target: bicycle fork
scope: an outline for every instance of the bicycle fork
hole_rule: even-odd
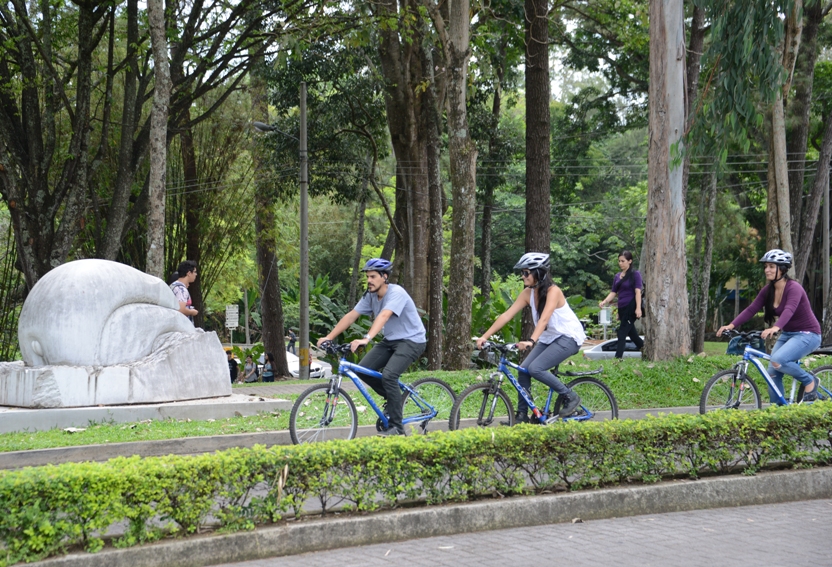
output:
[[[327,391],[327,396],[323,413],[321,420],[321,426],[329,426],[334,420],[340,395],[340,377],[334,377],[330,382],[329,388]]]

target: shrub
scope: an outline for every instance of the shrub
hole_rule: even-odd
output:
[[[314,501],[325,515],[334,508],[364,512],[420,501],[428,505],[486,497],[593,488],[624,483],[655,482],[664,478],[742,472],[750,475],[769,465],[810,467],[829,464],[832,459],[832,403],[746,412],[717,412],[702,416],[688,414],[594,423],[564,423],[546,427],[530,425],[487,430],[475,429],[391,439],[370,438],[305,445],[243,448],[193,457],[119,458],[103,463],[73,463],[0,473],[0,496],[5,513],[0,518],[0,535],[4,556],[0,564],[33,561],[79,547],[95,553],[106,545],[101,535],[116,523],[125,523],[129,528],[114,544],[123,547],[157,539],[165,534],[188,535],[209,527],[232,531],[280,521],[288,514],[299,515],[306,504]]]

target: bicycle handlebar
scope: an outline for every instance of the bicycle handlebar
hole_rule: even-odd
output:
[[[496,350],[504,354],[514,353],[519,351],[515,344],[502,344],[490,341],[485,341],[480,349],[486,351]]]
[[[726,329],[721,335],[729,338],[740,337],[744,339],[752,339],[761,337],[761,331],[739,331],[735,329]]]
[[[333,341],[326,341],[320,344],[320,348],[330,355],[345,355],[351,352],[351,343],[338,344]]]

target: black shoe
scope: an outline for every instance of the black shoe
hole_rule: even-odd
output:
[[[804,392],[800,403],[812,403],[818,400],[819,379],[816,376],[814,379],[814,389],[810,392]]]
[[[564,401],[562,406],[559,412],[559,417],[566,417],[570,415],[577,409],[580,404],[581,400],[579,396],[575,392],[570,390],[565,394],[563,394]]]
[[[386,437],[393,436],[405,436],[404,430],[399,428],[391,427],[391,428],[379,432],[377,435]]]

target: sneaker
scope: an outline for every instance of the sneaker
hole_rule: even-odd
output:
[[[815,388],[810,392],[804,392],[800,403],[811,403],[817,401],[818,399],[819,379],[815,376],[814,381]]]
[[[405,434],[404,430],[397,428],[392,427],[388,429],[380,432],[376,435],[385,437],[394,436],[404,436]]]
[[[562,396],[565,398],[563,405],[560,410],[558,415],[561,417],[566,417],[572,414],[580,404],[581,400],[579,396],[575,392],[571,390]]]

